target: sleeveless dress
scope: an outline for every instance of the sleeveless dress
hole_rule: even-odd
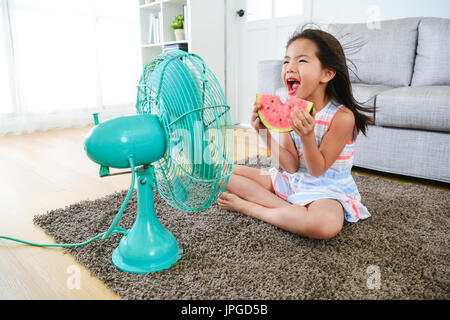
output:
[[[315,177],[309,174],[303,155],[301,140],[299,135],[292,131],[291,134],[299,155],[300,163],[300,168],[296,173],[292,174],[285,171],[281,172],[276,168],[271,168],[269,171],[274,189],[277,195],[290,203],[305,206],[316,200],[325,198],[334,199],[340,202],[344,209],[344,217],[347,222],[356,222],[360,219],[365,219],[371,216],[368,210],[361,202],[361,197],[351,174],[351,169],[353,164],[354,152],[354,144],[357,138],[357,134],[355,129],[353,136],[352,142],[347,143],[335,162],[330,166],[328,170],[319,177]],[[327,132],[336,113],[344,105],[338,105],[330,101],[324,108],[315,114],[315,137],[319,147],[324,136]]]

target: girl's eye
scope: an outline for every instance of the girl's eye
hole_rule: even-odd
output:
[[[283,64],[287,64],[288,62],[289,61],[284,61]]]
[[[305,62],[307,61],[303,59],[302,59],[298,61],[300,62],[298,63]]]

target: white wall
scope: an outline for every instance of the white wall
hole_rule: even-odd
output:
[[[191,38],[191,50],[202,58],[208,67],[212,70],[223,89],[225,85],[225,4],[225,0],[190,0],[190,28],[189,32],[193,35]]]
[[[312,16],[312,21],[319,23],[363,23],[368,21],[369,19],[373,21],[375,16],[379,14],[379,20],[385,20],[409,17],[424,16],[450,18],[450,0],[355,0],[312,0],[311,12]]]

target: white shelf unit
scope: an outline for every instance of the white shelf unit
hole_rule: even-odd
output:
[[[159,0],[148,3],[144,0],[139,0],[142,64],[144,65],[163,52],[164,45],[179,43],[187,43],[189,53],[194,53],[200,56],[214,73],[222,87],[225,89],[225,0]],[[151,14],[156,14],[157,12],[160,17],[160,43],[148,43],[148,38],[150,26],[149,20]],[[185,14],[185,32],[186,40],[182,41],[175,41],[175,36],[174,31],[170,26],[175,16],[181,13]],[[184,6],[186,6],[186,12],[184,12]]]
[[[144,65],[155,57],[163,52],[164,45],[167,45],[179,43],[187,43],[189,49],[189,33],[185,26],[189,26],[188,20],[189,16],[189,0],[163,0],[150,2],[143,0],[139,0],[140,10],[141,49],[142,53],[142,64]],[[177,14],[185,14],[184,20],[186,40],[182,41],[176,41],[174,31],[171,27],[171,24]],[[157,36],[157,42],[151,41],[151,33],[154,27]],[[158,17],[158,27],[156,27],[151,23],[152,17]]]

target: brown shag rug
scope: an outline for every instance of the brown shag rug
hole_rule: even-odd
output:
[[[184,213],[167,205],[159,195],[155,193],[155,205],[157,214],[162,224],[173,233],[184,253],[181,259],[168,270],[149,274],[132,274],[119,271],[111,262],[111,256],[122,235],[114,234],[105,240],[99,239],[85,246],[65,249],[91,272],[124,299],[308,299],[450,299],[449,249],[450,229],[450,192],[407,183],[402,183],[353,173],[364,203],[373,217],[355,224],[345,223],[342,232],[331,240],[317,240],[305,239],[239,213],[223,211],[215,204],[208,209],[197,213]],[[92,201],[84,201],[34,217],[34,222],[60,243],[83,242],[108,229],[126,196],[127,190]],[[136,194],[134,194],[118,226],[130,229],[135,219],[136,207]],[[251,160],[258,167],[265,167],[269,163],[266,157]]]

